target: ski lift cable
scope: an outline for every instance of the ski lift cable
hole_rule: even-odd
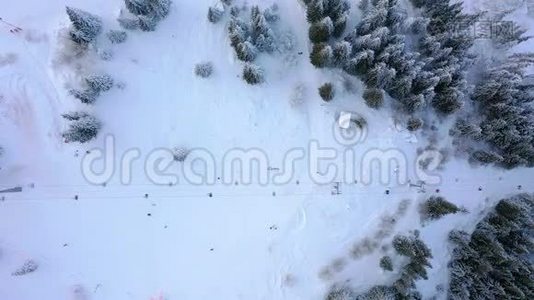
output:
[[[329,190],[322,193],[317,193],[317,191],[277,193],[275,197],[268,193],[229,193],[214,194],[212,199],[217,198],[246,198],[260,197],[285,198],[296,197],[319,198],[331,197],[336,198],[336,196],[331,194]],[[72,196],[63,195],[59,196],[54,196],[48,195],[44,196],[16,197],[0,201],[0,206],[5,204],[24,203],[32,202],[35,203],[42,203],[54,201],[74,201]],[[102,200],[141,200],[146,199],[140,194],[90,195],[85,196],[82,194],[78,194],[79,197],[77,201],[82,201],[87,200],[91,201]],[[188,199],[210,198],[204,193],[193,194],[166,194],[160,195],[156,194],[150,199],[157,200]],[[341,194],[347,198],[363,196],[368,196],[375,193],[368,191],[363,191],[359,192],[349,192]],[[407,190],[403,191],[397,191],[389,196],[400,196],[404,197],[409,196],[415,196],[419,193],[415,190]],[[466,188],[465,186],[459,186],[448,189],[457,192],[467,192],[476,190],[477,187]],[[432,194],[432,191],[430,191],[424,194]]]

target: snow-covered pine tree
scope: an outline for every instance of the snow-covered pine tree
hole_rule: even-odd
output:
[[[313,45],[313,52],[310,56],[310,61],[315,67],[322,68],[331,65],[332,45],[327,44],[332,37],[338,38],[342,35],[345,29],[347,21],[347,16],[350,6],[346,0],[307,0],[305,2],[307,9],[307,19],[310,24],[308,32],[309,38]],[[338,59],[334,64],[338,67],[344,67]],[[337,52],[338,56],[344,54],[341,52]]]
[[[209,7],[207,16],[208,20],[212,23],[217,23],[220,21],[224,14],[224,7],[212,6],[214,7]]]
[[[242,22],[238,17],[232,17],[229,23],[228,27],[228,31],[230,40],[232,47],[236,48],[238,44],[245,42],[249,33],[249,29],[246,23]]]
[[[451,129],[449,134],[454,137],[460,137],[469,138],[477,141],[483,138],[482,134],[482,130],[479,125],[469,121],[463,118],[459,118]]]
[[[325,15],[324,2],[326,1],[322,0],[310,0],[307,4],[307,19],[309,23],[313,23],[321,20]]]
[[[406,236],[400,235],[396,235],[398,236],[395,236],[392,242],[393,247],[398,254],[404,256],[411,257],[415,255],[412,239]]]
[[[74,97],[80,100],[82,103],[87,104],[93,104],[96,100],[98,98],[99,94],[91,89],[79,90],[75,89],[71,89],[69,92]]]
[[[31,259],[27,260],[26,260],[22,266],[10,274],[13,276],[20,276],[25,275],[29,273],[35,272],[38,268],[39,266],[37,262]]]
[[[210,62],[205,62],[195,65],[194,74],[202,78],[207,78],[211,76],[213,72],[213,64]]]
[[[156,22],[164,18],[168,15],[170,11],[171,1],[169,0],[125,0],[126,7],[132,14],[137,15],[149,16],[155,19]]]
[[[398,295],[393,287],[380,285],[379,286],[375,286],[373,287],[368,291],[363,294],[358,296],[359,297],[347,298],[338,298],[343,300],[347,299],[378,300],[387,300],[398,299]],[[331,300],[337,300],[337,298],[335,298]],[[415,298],[409,298],[412,299],[417,299]]]
[[[318,89],[320,97],[325,101],[327,102],[332,100],[334,98],[335,94],[335,92],[334,87],[332,83],[326,83],[322,85]]]
[[[421,216],[423,220],[436,220],[448,214],[455,214],[461,210],[458,206],[448,201],[444,198],[439,196],[433,196],[421,204],[420,209]]]
[[[91,75],[86,78],[85,79],[86,82],[90,90],[94,91],[98,93],[103,92],[110,90],[113,86],[114,82],[113,78],[108,74],[94,74],[96,75]]]
[[[368,12],[369,10],[370,4],[370,0],[360,0],[359,5],[358,3],[358,8],[363,12]]]
[[[390,68],[387,64],[383,62],[379,62],[372,68],[368,72],[365,81],[366,85],[371,88],[388,89],[396,76],[396,69]]]
[[[383,270],[388,271],[393,271],[393,264],[392,260],[390,256],[384,256],[380,259],[379,264],[379,265]]]
[[[493,17],[490,23],[491,25],[491,34],[490,36],[493,42],[495,47],[508,49],[516,45],[529,40],[533,36],[527,36],[523,35],[527,32],[527,30],[518,25],[515,21],[511,20],[504,20],[512,11],[504,11],[506,12],[500,13]]]
[[[364,91],[363,96],[363,98],[368,107],[375,109],[377,109],[381,108],[384,104],[384,94],[382,90],[381,89],[373,88],[368,88]]]
[[[135,30],[140,28],[140,22],[138,17],[137,16],[133,16],[135,17],[120,15],[117,20],[119,24],[123,29],[130,30]]]
[[[312,51],[310,54],[310,60],[313,65],[318,68],[323,68],[328,66],[331,64],[333,53],[332,49],[328,44],[324,43],[317,43],[319,44],[314,44],[313,47]]]
[[[421,295],[415,288],[415,282],[420,279],[428,279],[426,268],[431,268],[429,261],[432,256],[431,252],[427,245],[416,235],[412,236],[408,236],[396,235],[393,240],[393,246],[398,254],[408,259],[408,261],[399,271],[400,277],[390,286],[379,285],[373,287],[368,291],[360,295],[356,295],[353,293],[346,293],[351,297],[346,299],[422,299]],[[387,270],[392,270],[392,263],[390,258],[386,256],[381,259],[380,266]],[[346,298],[329,298],[332,299],[344,299]],[[331,292],[329,296],[334,294]]]
[[[350,58],[352,53],[352,48],[350,44],[346,41],[338,41],[340,42],[336,42],[333,46],[332,55],[332,61],[335,66],[342,68],[346,65]]]
[[[471,235],[461,231],[452,231],[449,235],[449,241],[455,245],[449,265],[449,285],[447,298],[457,300],[478,297],[482,299],[530,299],[534,297],[534,269],[530,253],[534,252],[533,234],[534,198],[530,195],[524,194],[501,200],[496,206],[484,219],[479,222]]]
[[[170,12],[171,0],[125,0],[125,4],[127,9],[133,14],[137,16],[139,21],[140,27],[143,31],[154,31],[156,27],[158,22],[165,18]]]
[[[351,75],[356,76],[362,76],[373,66],[375,54],[373,50],[368,50],[364,51],[360,51],[355,54],[353,52],[353,57],[346,63],[344,67],[344,71]]]
[[[86,113],[82,112],[77,112],[73,113],[63,114],[64,118],[70,121],[69,128],[62,135],[66,143],[75,142],[85,143],[91,140],[96,137],[102,125],[96,118]]]
[[[426,0],[416,4],[422,8],[423,15],[428,21],[426,27],[420,39],[418,49],[425,63],[424,70],[434,73],[434,78],[440,78],[434,89],[434,97],[429,101],[437,112],[448,116],[461,108],[466,97],[467,89],[465,74],[466,68],[473,62],[473,55],[468,52],[474,42],[475,37],[472,31],[474,25],[482,14],[470,15],[462,12],[462,3],[449,0]]]
[[[133,14],[136,15],[150,15],[152,11],[151,10],[151,6],[147,0],[125,0],[125,4],[127,9]]]
[[[477,150],[472,153],[470,157],[470,161],[473,161],[484,165],[491,164],[497,164],[501,163],[504,159],[503,157],[495,153],[495,152],[483,150]]]
[[[250,42],[248,40],[246,41],[238,44],[235,49],[236,54],[238,59],[242,61],[248,62],[252,62],[257,56],[258,49]]]
[[[264,73],[262,69],[256,65],[249,63],[248,63],[244,66],[243,71],[243,78],[248,84],[253,85],[259,84],[264,82],[264,77],[263,73]]]
[[[333,24],[334,28],[332,34],[335,38],[338,38],[342,36],[346,28],[348,18],[348,14],[346,13],[342,13],[338,18],[333,21]]]
[[[151,31],[155,31],[158,23],[156,19],[151,16],[141,15],[137,16],[138,20],[139,28],[144,31],[150,32]]]
[[[425,98],[432,95],[432,86],[436,81],[429,73],[421,72],[423,65],[417,61],[417,55],[407,50],[405,43],[405,35],[403,31],[405,27],[406,13],[399,5],[396,0],[378,0],[365,3],[361,6],[364,10],[364,17],[354,30],[344,39],[352,45],[352,58],[345,64],[344,70],[350,74],[357,76],[371,88],[382,88],[394,99],[398,101],[396,106],[408,113],[412,113],[423,107],[426,102]]]
[[[334,29],[334,25],[330,17],[326,17],[321,20],[314,23],[309,27],[309,40],[315,43],[327,42],[333,33]]]
[[[401,108],[407,113],[412,114],[423,109],[426,105],[425,98],[423,94],[416,95],[414,94],[410,94],[410,95],[406,97],[401,99]]]
[[[406,128],[410,131],[414,132],[422,128],[423,124],[424,124],[422,119],[417,117],[413,117],[413,116],[408,119]]]
[[[125,42],[127,38],[127,34],[125,31],[117,30],[109,30],[106,35],[112,44],[118,44],[123,43]]]
[[[189,154],[191,153],[191,150],[186,147],[181,146],[177,146],[172,149],[173,160],[180,162],[184,162]]]
[[[264,13],[265,18],[269,23],[273,23],[277,22],[280,18],[280,17],[278,14],[278,6],[275,2],[274,4],[264,10],[263,15]]]
[[[83,111],[74,111],[76,112],[71,112],[63,114],[62,117],[67,120],[70,121],[76,121],[90,116],[89,114]]]
[[[72,27],[73,27],[70,31],[70,36],[73,41],[79,44],[86,44],[92,42],[101,33],[102,29],[102,22],[99,17],[77,8],[66,7],[66,11],[69,18],[72,23]]]
[[[332,30],[331,35],[338,38],[342,35],[345,29],[347,21],[348,13],[350,6],[348,2],[344,0],[311,0],[307,5],[307,19],[310,24],[314,24],[328,17],[332,22]]]
[[[357,299],[357,294],[349,287],[344,285],[342,286],[335,284],[330,289],[325,297],[325,300],[342,300]]]
[[[158,21],[164,19],[169,14],[171,5],[171,0],[147,0],[150,4],[152,12],[152,16],[158,20]]]
[[[255,43],[257,49],[262,52],[266,52],[270,53],[274,51],[276,48],[275,42],[271,31],[269,28],[268,34],[264,35],[265,34],[261,34],[256,38]]]
[[[480,136],[487,145],[480,145],[478,150],[490,150],[501,158],[496,160],[502,167],[511,168],[519,166],[534,167],[534,112],[531,105],[534,101],[534,96],[531,92],[533,87],[530,78],[525,75],[525,68],[534,63],[534,54],[527,55],[515,54],[500,65],[490,70],[476,87],[471,97],[475,105],[475,115],[483,117],[479,126],[481,130]],[[484,161],[488,161],[488,155],[476,155]],[[458,123],[456,127],[460,134],[466,126],[461,127]]]
[[[253,6],[251,10],[251,22],[250,26],[251,30],[250,32],[253,42],[257,49],[261,52],[272,52],[275,48],[275,41],[274,34],[267,21],[264,15],[260,10],[258,6]]]
[[[91,75],[85,78],[85,83],[88,87],[82,90],[73,89],[69,91],[75,98],[79,99],[82,103],[87,104],[93,104],[99,96],[101,92],[109,91],[113,87],[114,83],[113,78],[107,74],[94,74],[96,75]]]

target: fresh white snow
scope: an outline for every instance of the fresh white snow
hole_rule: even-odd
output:
[[[103,40],[98,44],[115,52],[111,62],[89,57],[71,64],[58,60],[62,45],[61,36],[68,24],[65,5],[81,8],[103,17],[106,30],[120,28],[115,20],[124,2],[117,0],[22,1],[4,3],[0,17],[24,29],[13,35],[6,26],[0,25],[0,142],[6,153],[0,158],[0,189],[21,185],[24,192],[4,194],[0,206],[0,299],[222,299],[321,299],[332,283],[347,281],[359,291],[393,279],[379,268],[380,249],[356,260],[349,255],[353,245],[376,233],[383,217],[394,215],[401,200],[410,200],[406,213],[397,215],[393,233],[406,233],[417,228],[434,253],[428,281],[417,282],[424,297],[434,296],[436,284],[446,284],[448,253],[446,234],[455,227],[470,230],[486,208],[522,185],[522,191],[534,192],[533,170],[504,171],[491,168],[472,168],[464,161],[452,157],[440,174],[443,182],[420,193],[410,185],[341,183],[339,195],[332,195],[333,184],[319,185],[310,180],[306,161],[297,162],[294,177],[288,184],[235,184],[193,185],[182,180],[176,185],[154,185],[144,175],[142,159],[134,163],[132,185],[121,185],[118,174],[104,186],[86,183],[79,168],[85,151],[103,147],[107,134],[115,138],[117,156],[134,147],[145,157],[155,148],[181,146],[207,149],[219,160],[228,150],[258,148],[268,154],[270,167],[282,168],[285,153],[294,148],[307,148],[311,140],[342,153],[345,148],[331,134],[339,111],[356,111],[368,120],[367,138],[354,148],[358,158],[371,149],[398,149],[407,155],[411,168],[415,168],[416,149],[427,145],[424,139],[399,130],[386,110],[368,110],[361,99],[362,85],[338,72],[318,70],[309,64],[306,15],[299,1],[278,1],[281,16],[280,27],[296,37],[294,49],[287,53],[261,56],[257,63],[266,69],[266,83],[250,87],[240,78],[241,66],[228,43],[224,22],[210,24],[205,16],[213,0],[175,0],[169,17],[160,23],[156,32],[128,32],[127,43],[111,46]],[[67,126],[60,114],[85,107],[101,119],[104,126],[97,139],[85,145],[63,143],[61,133]],[[76,64],[85,72],[107,72],[126,87],[104,93],[93,107],[86,107],[66,91],[82,77]],[[468,209],[470,213],[449,216],[422,228],[416,204],[437,190],[449,200]],[[326,81],[336,81],[337,96],[331,103],[322,102],[316,88]],[[207,60],[214,64],[214,76],[202,80],[193,74],[194,65]],[[38,271],[21,277],[10,275],[29,258],[39,263]],[[305,86],[302,105],[292,105],[291,98],[297,85]],[[348,92],[341,81],[350,80],[357,92]],[[247,1],[267,7],[272,1]],[[439,139],[448,138],[445,127]]]

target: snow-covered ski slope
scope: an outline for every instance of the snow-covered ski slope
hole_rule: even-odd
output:
[[[341,183],[337,196],[333,184],[318,184],[309,178],[307,162],[298,162],[291,182],[281,185],[272,183],[192,185],[182,180],[176,185],[154,185],[146,178],[141,160],[134,164],[132,183],[124,186],[116,175],[104,186],[89,184],[79,171],[84,151],[103,147],[106,135],[114,136],[117,155],[136,147],[145,157],[152,149],[182,145],[207,149],[217,158],[232,148],[261,149],[268,155],[270,168],[283,168],[283,158],[290,149],[309,146],[310,140],[342,152],[346,148],[331,134],[339,111],[356,111],[368,120],[368,133],[354,149],[359,156],[371,149],[399,149],[413,163],[417,148],[428,145],[421,137],[416,138],[396,126],[386,110],[371,111],[361,101],[362,86],[353,79],[343,79],[340,73],[315,69],[308,61],[307,25],[304,11],[299,1],[279,1],[282,28],[293,33],[295,44],[293,51],[258,58],[259,64],[266,69],[266,83],[256,86],[246,85],[240,77],[241,67],[229,45],[224,23],[210,24],[205,17],[212,0],[175,0],[170,14],[154,32],[129,32],[126,44],[104,46],[115,52],[111,62],[92,57],[81,60],[78,66],[86,72],[106,72],[125,85],[103,95],[93,107],[84,106],[66,92],[81,76],[75,65],[58,59],[62,44],[60,36],[68,25],[64,5],[82,8],[103,18],[106,30],[120,28],[115,20],[124,3],[118,0],[24,1],[4,3],[0,17],[24,29],[12,34],[7,26],[0,26],[0,141],[6,153],[1,157],[0,188],[23,186],[23,193],[5,194],[0,204],[0,299],[209,299],[321,299],[332,283],[347,281],[360,290],[392,279],[378,267],[381,250],[355,258],[350,256],[351,248],[384,227],[384,218],[396,218],[393,234],[418,229],[434,254],[428,280],[417,283],[424,296],[434,296],[436,284],[447,284],[447,233],[454,228],[470,229],[485,208],[522,187],[522,191],[534,192],[533,171],[524,169],[507,172],[489,168],[472,169],[466,162],[452,158],[441,172],[442,183],[427,188],[425,193],[410,185]],[[92,111],[105,124],[97,139],[85,145],[62,143],[61,132],[67,127],[60,114],[77,109]],[[466,207],[471,214],[449,216],[422,228],[417,211],[417,202],[437,190],[450,201]],[[337,82],[338,94],[332,102],[324,103],[317,94],[317,87],[327,81]],[[211,60],[215,69],[213,77],[203,80],[193,75],[194,64]],[[38,271],[21,277],[10,274],[30,258],[39,263]],[[303,103],[296,106],[290,101],[297,85],[304,86]],[[272,2],[253,0],[247,3],[268,7]],[[397,212],[402,201],[409,200],[406,212]],[[438,138],[446,143],[446,131]]]

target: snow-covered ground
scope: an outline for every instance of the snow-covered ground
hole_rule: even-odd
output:
[[[443,181],[423,192],[409,185],[352,182],[339,184],[340,193],[333,196],[334,184],[319,184],[308,174],[310,165],[302,160],[296,163],[294,177],[286,184],[224,184],[194,185],[182,180],[173,186],[152,184],[145,174],[142,159],[134,163],[132,184],[122,186],[118,173],[104,186],[90,184],[83,178],[80,165],[85,151],[104,147],[106,135],[114,136],[117,157],[129,149],[138,148],[143,158],[156,148],[182,146],[207,149],[218,159],[232,149],[260,149],[266,153],[271,168],[282,168],[285,154],[292,149],[307,149],[311,140],[342,153],[347,149],[331,134],[340,111],[356,111],[368,120],[367,136],[354,147],[358,158],[372,149],[397,149],[408,157],[409,169],[415,168],[416,149],[427,146],[424,138],[412,136],[396,126],[386,110],[372,111],[363,104],[361,84],[336,72],[315,69],[308,61],[307,25],[304,11],[299,1],[279,1],[282,28],[293,33],[296,46],[288,53],[260,57],[259,64],[266,68],[266,84],[247,86],[240,77],[241,67],[228,43],[224,22],[213,25],[205,19],[212,0],[174,1],[171,13],[153,33],[130,32],[126,44],[102,46],[115,52],[111,61],[88,58],[80,63],[84,70],[109,73],[126,87],[105,93],[91,109],[105,124],[97,139],[85,145],[62,143],[61,132],[67,127],[60,114],[85,107],[66,92],[81,75],[58,56],[62,46],[61,35],[68,24],[64,5],[75,6],[103,17],[106,30],[119,28],[115,19],[124,3],[118,0],[24,1],[2,5],[1,18],[24,28],[14,35],[4,24],[0,28],[0,142],[6,153],[0,158],[0,189],[21,185],[24,192],[1,194],[0,211],[0,299],[210,299],[321,299],[332,283],[350,280],[350,285],[362,290],[390,278],[378,266],[381,250],[354,258],[350,250],[384,226],[384,217],[395,217],[394,234],[418,229],[434,255],[428,281],[417,284],[424,296],[434,296],[436,285],[447,283],[447,233],[454,228],[470,229],[485,209],[502,197],[515,193],[520,184],[523,191],[534,192],[533,170],[520,169],[508,172],[489,168],[471,168],[466,162],[452,158],[439,173]],[[452,202],[466,207],[471,213],[451,216],[421,227],[416,203],[436,190]],[[325,104],[317,94],[317,87],[327,81],[336,81],[338,93],[334,101]],[[192,74],[195,63],[213,61],[214,76],[202,80]],[[38,271],[21,277],[10,275],[29,258],[39,263]],[[304,86],[303,104],[295,106],[291,100],[296,85]],[[247,1],[267,8],[272,1]],[[399,207],[401,203],[410,203],[404,213]],[[447,139],[445,131],[439,139]]]

